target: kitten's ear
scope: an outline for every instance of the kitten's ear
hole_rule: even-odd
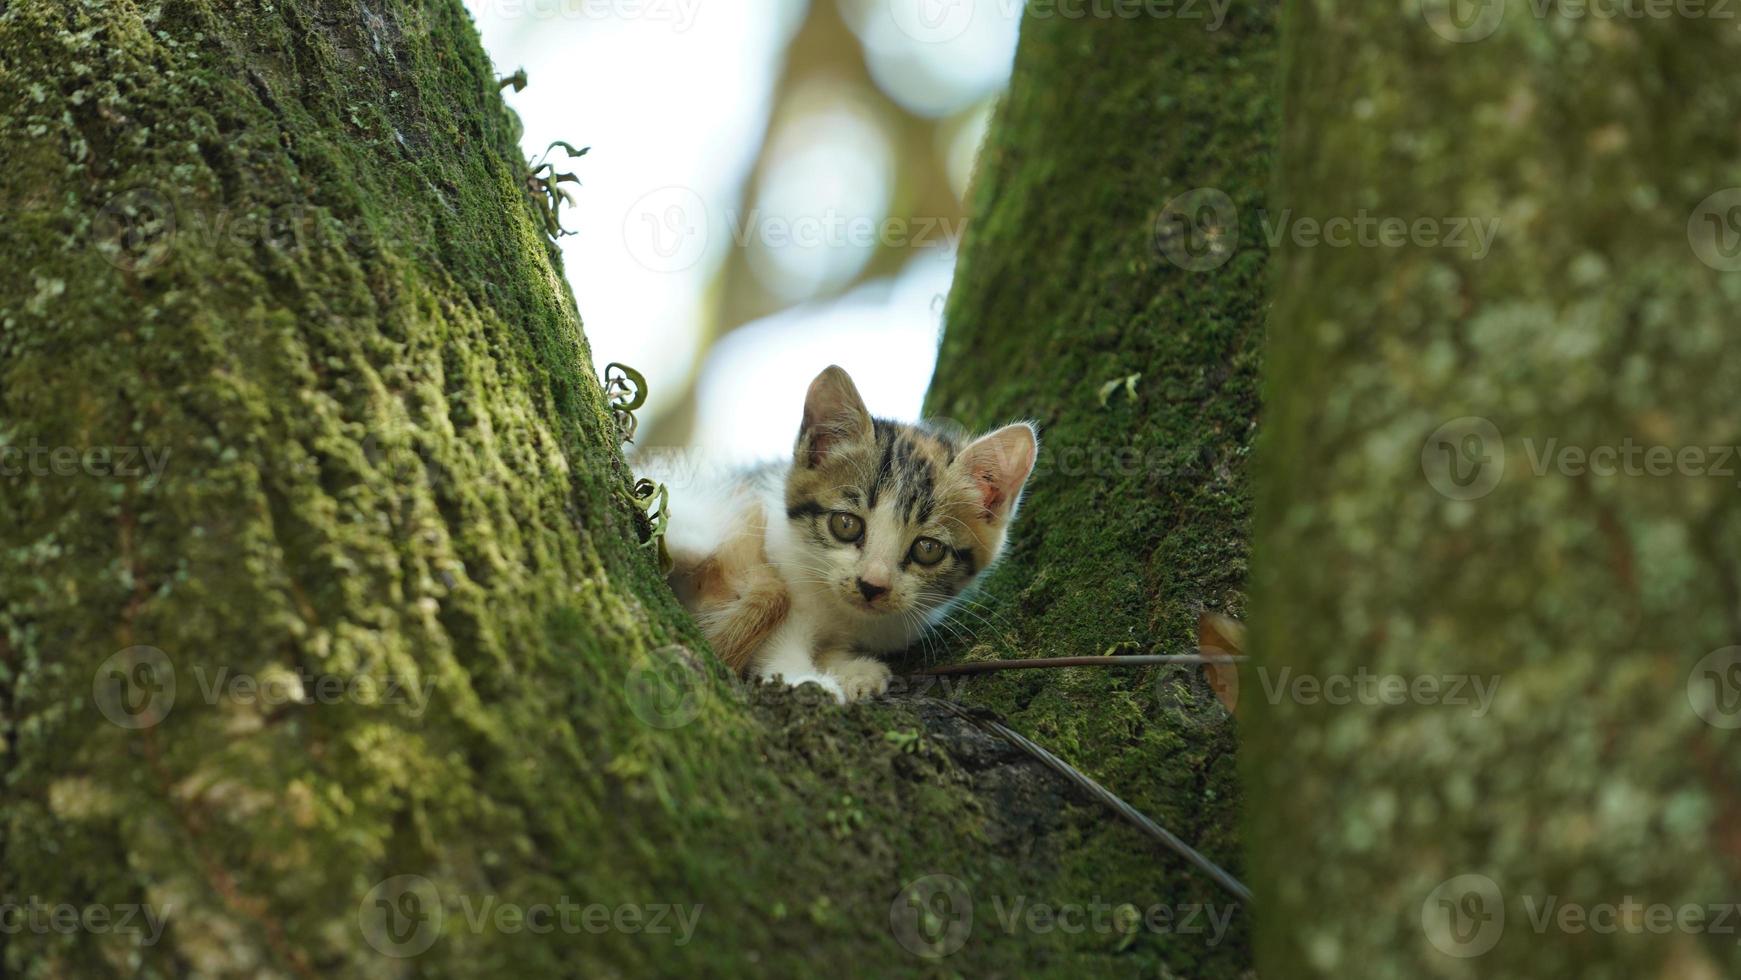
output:
[[[980,493],[984,519],[993,522],[1001,521],[1011,513],[1032,470],[1037,454],[1037,432],[1030,423],[1014,423],[977,439],[962,451],[957,463],[971,478]]]
[[[874,436],[873,422],[850,376],[841,367],[830,365],[815,378],[808,389],[800,428],[795,447],[795,459],[801,465],[812,467],[820,464],[831,450],[844,443],[871,440]]]

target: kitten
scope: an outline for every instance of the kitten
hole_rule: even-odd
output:
[[[792,684],[817,683],[843,702],[880,694],[887,690],[891,671],[874,655],[903,651],[946,614],[952,603],[999,559],[1038,449],[1035,428],[1018,422],[967,443],[942,427],[872,419],[847,372],[832,365],[811,382],[791,460],[710,479],[672,472],[672,458],[656,464],[672,494],[666,543],[675,561],[670,582],[725,662],[735,670]]]

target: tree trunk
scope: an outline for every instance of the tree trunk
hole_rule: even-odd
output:
[[[1178,19],[1059,18],[1041,4],[1027,14],[1010,88],[981,152],[970,226],[947,310],[948,323],[927,410],[980,428],[1022,417],[1039,421],[1042,448],[1006,559],[961,623],[977,657],[1194,652],[1198,610],[1243,611],[1249,508],[1245,466],[1255,424],[1268,265],[1255,218],[1268,184],[1273,121],[1274,5],[1232,6],[1221,24],[1208,6],[1181,5]],[[971,693],[1227,867],[1240,868],[1239,792],[1232,722],[1195,667],[1005,672],[975,683]],[[1096,872],[1095,889],[1145,908],[1208,905],[1233,914],[1234,938],[1145,934],[1137,949],[1188,977],[1219,976],[1243,959],[1250,913],[1181,862],[1138,841],[1117,841]],[[1068,901],[1068,885],[1036,894],[1035,901]]]
[[[1184,905],[1229,902],[1211,884],[1017,754],[926,707],[895,702],[836,709],[729,683],[657,577],[606,406],[493,75],[458,0],[199,0],[171,3],[0,1],[0,255],[0,477],[0,914],[0,970],[30,976],[794,974],[828,962],[849,975],[941,967],[976,974],[1124,969],[1235,977],[1248,959],[1242,910],[1223,936]],[[1169,266],[1153,242],[1159,201],[1202,183],[1255,203],[1268,156],[1270,15],[1247,14],[1216,32],[1199,22],[1027,21],[1013,90],[988,153],[933,407],[971,422],[1038,416],[1049,439],[1012,558],[987,591],[981,642],[1031,653],[1184,645],[1193,602],[1238,608],[1263,252],[1248,245],[1212,274]],[[1225,863],[1236,864],[1231,732],[1190,672],[1068,672],[977,681],[970,690]],[[1140,372],[1133,394],[1096,400],[1099,382]],[[1065,912],[1063,924],[1029,916],[1040,903]],[[1134,468],[1104,454],[1140,450]]]
[[[1735,683],[1741,539],[1734,475],[1681,451],[1737,445],[1738,362],[1720,355],[1741,287],[1733,258],[1741,81],[1709,66],[1735,63],[1741,42],[1727,19],[1534,16],[1526,5],[1426,5],[1425,11],[1304,3],[1290,8],[1276,224],[1283,229],[1259,507],[1256,683],[1248,671],[1250,836],[1260,908],[1259,969],[1272,975],[1408,977],[1719,977],[1741,970],[1730,919],[1741,873],[1741,759],[1733,749]],[[1407,231],[1330,248],[1300,222],[1402,218]],[[1466,218],[1498,230],[1485,255]]]
[[[579,900],[634,893],[654,902],[684,867],[609,844],[623,818],[661,829],[662,800],[693,787],[696,748],[653,750],[623,703],[623,664],[692,635],[639,548],[612,426],[567,289],[528,193],[513,120],[460,3],[196,2],[161,5],[25,0],[0,7],[1,133],[7,146],[0,245],[11,267],[0,286],[0,440],[6,445],[0,614],[5,726],[4,894],[7,901],[146,907],[169,917],[159,943],[86,929],[0,933],[7,968],[48,975],[149,972],[300,975],[380,967],[358,904],[377,882],[403,872],[426,876],[454,911],[458,895],[530,902],[560,882]],[[558,957],[560,949],[451,927],[423,968]],[[628,936],[596,939],[599,960],[631,962]]]

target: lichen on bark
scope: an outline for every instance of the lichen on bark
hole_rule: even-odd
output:
[[[1705,929],[1647,927],[1640,908],[1607,920],[1611,931],[1563,925],[1567,906],[1596,923],[1628,901],[1673,908],[1733,902],[1741,861],[1733,830],[1741,800],[1732,734],[1705,722],[1689,697],[1689,679],[1705,656],[1736,641],[1740,530],[1734,481],[1711,474],[1624,475],[1561,467],[1555,447],[1734,446],[1741,428],[1731,397],[1741,377],[1723,350],[1741,281],[1700,261],[1688,227],[1707,195],[1735,184],[1741,83],[1709,66],[1734,62],[1741,40],[1720,18],[1568,16],[1567,9],[1478,4],[1467,24],[1436,3],[1417,9],[1295,4],[1285,23],[1284,128],[1273,217],[1425,220],[1432,236],[1338,248],[1285,233],[1280,244],[1260,473],[1255,669],[1324,683],[1366,675],[1442,680],[1444,686],[1332,704],[1318,687],[1254,699],[1245,749],[1254,883],[1264,912],[1259,968],[1297,976],[1448,977],[1720,977],[1741,967],[1733,938]],[[1465,218],[1499,223],[1488,254],[1444,237]],[[1485,712],[1469,695],[1476,679],[1497,687]]]

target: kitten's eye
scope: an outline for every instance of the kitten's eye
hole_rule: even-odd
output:
[[[937,564],[943,557],[945,550],[944,545],[938,540],[927,537],[922,537],[914,541],[910,551],[911,558],[919,564],[925,566],[931,566]]]
[[[829,529],[836,539],[844,543],[855,543],[864,536],[864,523],[858,516],[845,512],[833,512],[829,519]]]

